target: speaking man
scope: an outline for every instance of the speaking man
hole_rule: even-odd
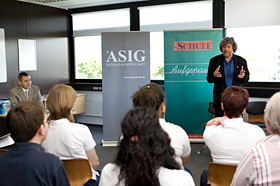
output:
[[[18,76],[18,83],[20,84],[9,91],[10,99],[10,104],[15,104],[22,101],[34,101],[39,102],[42,104],[43,104],[39,87],[32,85],[32,83],[30,75],[25,72],[21,72]]]
[[[239,56],[234,54],[237,49],[237,45],[233,37],[226,37],[219,43],[219,48],[222,53],[223,54],[213,57],[210,61],[208,69],[207,80],[210,83],[214,83],[213,98],[215,113],[216,117],[220,117],[224,116],[224,112],[221,108],[221,96],[224,90],[229,87],[233,85],[242,87],[244,83],[248,83],[250,73],[247,67],[247,63],[245,59]]]

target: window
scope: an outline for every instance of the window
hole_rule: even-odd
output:
[[[102,79],[102,72],[101,51],[101,37],[102,36],[99,35],[95,36],[85,36],[75,37],[74,41],[75,45],[75,59],[76,79]]]
[[[140,31],[150,31],[150,43],[151,75],[151,79],[156,80],[164,80],[164,44],[163,37],[164,39],[163,31],[166,30],[191,29],[201,29],[212,28],[212,1],[208,1],[192,2],[184,3],[180,3],[165,5],[150,6],[144,7],[139,7],[140,11]],[[194,15],[196,16],[189,16]]]
[[[139,7],[140,31],[150,31],[150,44],[151,73],[150,78],[153,80],[164,80],[164,50],[163,31],[166,30],[189,29],[203,29],[212,28],[212,0],[207,0],[203,1],[160,5],[146,6]],[[84,13],[76,13],[72,14],[73,26],[74,47],[75,59],[75,79],[81,80],[86,79],[102,79],[101,38],[101,32],[108,31],[130,31],[130,8],[125,8],[123,9],[109,10]]]
[[[86,13],[73,14],[73,32],[74,40],[75,62],[75,79],[102,79],[102,69],[101,46],[101,32],[106,31],[129,31],[130,17],[129,13],[129,9],[120,9],[116,10],[100,11],[96,12]]]
[[[234,37],[238,45],[238,50],[237,48],[236,54],[241,56],[247,60],[248,68],[250,71],[250,82],[263,82],[267,81],[278,82],[280,81],[280,73],[278,72],[280,69],[279,65],[280,61],[278,57],[280,54],[279,50],[280,46],[280,26],[264,26],[262,27],[255,27],[231,28],[227,29],[227,36]]]
[[[280,77],[278,63],[280,63],[278,56],[280,56],[280,38],[279,34],[280,30],[280,20],[279,18],[280,14],[279,10],[280,2],[279,0],[254,0],[254,2],[250,0],[225,0],[225,16],[226,36],[234,37],[238,45],[237,55],[244,57],[247,61],[250,72],[250,82],[280,82]]]

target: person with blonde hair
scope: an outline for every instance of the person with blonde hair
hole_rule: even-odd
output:
[[[64,160],[81,158],[88,159],[91,165],[93,175],[91,180],[86,185],[98,185],[99,181],[99,171],[97,171],[99,164],[99,160],[94,147],[97,146],[88,127],[84,125],[75,123],[71,112],[73,108],[74,103],[76,99],[77,95],[76,91],[72,87],[62,84],[58,84],[53,86],[49,92],[47,100],[47,106],[50,113],[48,118],[50,121],[50,126],[49,133],[46,139],[42,144],[43,149],[47,152],[54,154],[60,157],[60,159]]]

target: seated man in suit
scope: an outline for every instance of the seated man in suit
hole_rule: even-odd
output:
[[[255,144],[261,139],[265,138],[265,134],[263,130],[259,127],[255,125],[249,124],[244,122],[242,117],[248,104],[249,96],[247,90],[242,88],[238,86],[231,86],[226,89],[222,94],[221,101],[222,99],[221,107],[224,111],[225,117],[221,118],[216,118],[211,120],[207,123],[206,128],[203,135],[204,140],[208,148],[210,149],[213,162],[218,163],[230,164],[237,165],[241,159],[245,150],[251,145]],[[207,175],[208,171],[207,169],[202,173],[201,180],[201,185],[207,185]],[[222,120],[220,119],[224,119],[222,125],[218,125],[220,124],[216,122]]]
[[[63,186],[69,186],[69,182],[62,161],[56,156],[43,151],[40,145],[46,138],[49,126],[47,120],[44,108],[41,104],[33,101],[22,101],[11,108],[6,118],[6,124],[8,129],[11,133],[11,136],[16,143],[6,152],[0,155],[0,186],[4,185],[15,186],[19,185],[23,186],[44,185],[52,186],[56,185]]]
[[[30,84],[32,84],[30,75],[24,72],[21,72],[18,76],[18,83],[20,84],[9,91],[10,99],[10,104],[15,104],[21,101],[26,101],[26,100],[30,101],[34,101],[39,102],[43,105],[41,95],[39,88],[39,87],[32,85]]]
[[[246,150],[242,158],[239,163],[232,182],[231,186],[248,185],[280,185],[280,163],[279,159],[280,147],[280,119],[279,115],[280,105],[280,93],[278,92],[272,96],[266,105],[265,112],[265,117],[264,115],[267,131],[271,134]]]

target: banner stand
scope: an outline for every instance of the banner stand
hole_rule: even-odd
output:
[[[102,40],[102,73],[103,107],[103,137],[102,146],[116,146],[121,134],[121,121],[129,110],[133,108],[132,100],[130,98],[134,92],[138,90],[142,86],[150,82],[150,32],[142,32],[135,31],[131,32],[101,32]]]
[[[213,84],[208,83],[206,79],[208,71],[209,60],[220,53],[219,48],[219,44],[222,39],[223,33],[223,29],[208,29],[200,30],[164,31],[164,61],[165,83],[165,89],[167,101],[166,110],[166,121],[179,125],[188,133],[190,142],[203,142],[203,134],[204,128],[201,126],[206,122],[212,119],[212,115],[208,112],[208,102],[213,100]]]

